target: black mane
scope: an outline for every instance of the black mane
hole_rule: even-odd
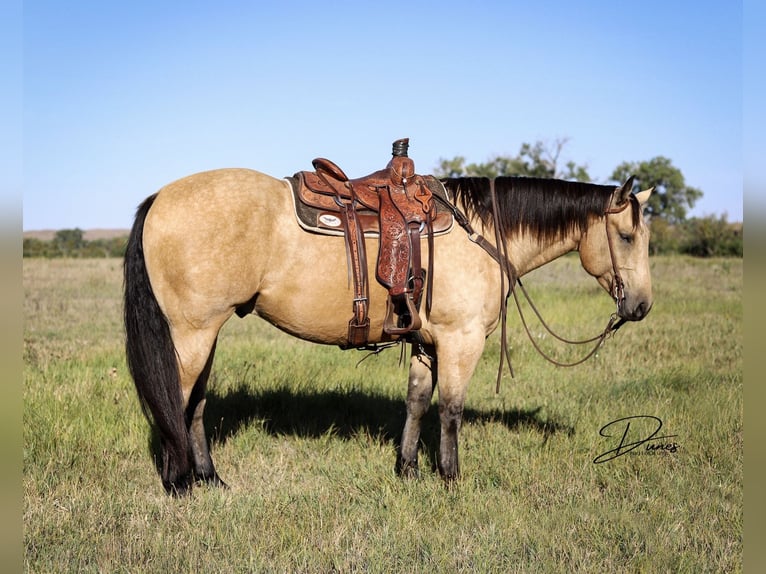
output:
[[[500,221],[507,233],[521,232],[530,234],[540,242],[547,243],[558,241],[575,231],[584,232],[592,219],[603,216],[609,205],[615,186],[528,177],[499,177],[494,179]],[[444,178],[442,182],[455,199],[455,203],[468,213],[477,215],[485,225],[493,223],[493,213],[489,178],[483,177]],[[637,211],[634,204],[634,226],[638,223],[636,217]]]

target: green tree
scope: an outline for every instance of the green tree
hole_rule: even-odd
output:
[[[35,238],[23,238],[23,257],[42,257],[47,255],[48,251],[48,242]]]
[[[485,163],[471,163],[466,165],[466,159],[462,156],[457,156],[452,159],[441,159],[435,173],[437,177],[481,176],[492,178],[500,176],[521,176],[563,179],[581,181],[591,181],[586,165],[579,165],[572,161],[561,164],[561,153],[568,142],[568,138],[556,139],[551,145],[538,140],[535,144],[523,143],[518,154],[512,157],[508,156],[495,156]]]
[[[435,176],[441,178],[446,178],[459,177],[467,174],[465,163],[466,159],[462,156],[457,156],[450,160],[440,158],[440,162],[435,171]]]
[[[85,243],[83,230],[76,228],[74,229],[63,229],[56,232],[53,242],[55,248],[62,253],[64,257],[76,256],[80,250],[84,247]]]
[[[728,222],[726,215],[718,217],[712,215],[701,218],[692,218],[685,222],[683,226],[685,232],[685,240],[680,247],[680,251],[688,254],[702,257],[723,256],[743,256],[743,240],[742,227]],[[654,225],[651,229],[654,233]]]
[[[648,161],[638,162],[623,162],[612,172],[611,179],[615,181],[624,181],[631,175],[635,176],[634,184],[637,189],[647,189],[654,186],[656,191],[651,195],[646,208],[646,213],[651,219],[662,218],[671,223],[680,223],[686,219],[687,208],[692,208],[698,199],[702,197],[703,192],[696,188],[686,185],[684,177],[680,170],[672,165],[671,160],[662,156],[658,156]]]

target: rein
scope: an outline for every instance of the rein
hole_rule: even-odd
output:
[[[512,293],[521,320],[528,337],[539,354],[554,365],[562,367],[572,367],[583,363],[594,355],[606,339],[624,324],[625,319],[619,318],[617,312],[612,313],[604,330],[595,336],[584,340],[569,340],[555,333],[544,320],[522,283],[514,266],[508,256],[506,236],[503,224],[498,215],[497,202],[494,179],[490,179],[490,194],[492,203],[493,221],[496,242],[494,246],[473,229],[467,217],[453,204],[436,195],[432,196],[451,212],[457,222],[466,232],[470,240],[481,247],[499,264],[501,272],[501,306],[500,310],[501,328],[501,352],[496,385],[496,393],[499,389],[505,360],[507,359],[512,378],[514,376],[507,339],[507,299]],[[582,358],[569,364],[555,360],[542,350],[532,335],[523,313],[516,288],[517,285],[540,322],[549,334],[559,341],[573,345],[581,345],[595,342],[594,347]],[[610,292],[617,305],[617,311],[625,298],[624,284],[617,267],[613,242],[608,225],[608,215],[620,213],[632,204],[626,200],[625,205],[614,208],[607,208],[604,213],[605,228],[613,271],[613,277]],[[510,282],[508,295],[504,296],[506,274]]]

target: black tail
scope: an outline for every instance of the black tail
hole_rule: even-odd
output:
[[[161,446],[161,474],[164,487],[169,493],[183,493],[191,484],[189,436],[186,426],[179,383],[179,376],[175,350],[168,323],[152,290],[144,259],[143,246],[143,233],[146,216],[155,199],[154,195],[144,201],[137,210],[135,221],[129,237],[124,262],[124,314],[127,363],[135,384],[143,410],[149,421],[154,423],[159,434]]]

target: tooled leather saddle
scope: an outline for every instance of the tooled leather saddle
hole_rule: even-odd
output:
[[[365,236],[379,236],[379,247],[375,278],[388,290],[387,309],[383,328],[385,333],[399,338],[420,329],[422,325],[418,310],[426,280],[426,312],[430,311],[434,234],[448,232],[452,225],[452,214],[438,208],[433,198],[434,192],[447,200],[445,189],[435,177],[416,175],[413,160],[407,156],[409,139],[405,138],[393,142],[392,158],[385,168],[362,178],[349,179],[340,167],[323,157],[313,160],[314,172],[302,171],[289,178],[294,191],[297,214],[309,212],[310,225],[304,217],[302,225],[314,231],[344,236],[354,289],[353,314],[349,322],[347,348],[364,347],[369,342],[370,319],[368,314],[369,290]],[[421,239],[425,234],[429,244],[427,270],[423,270],[421,258]]]

